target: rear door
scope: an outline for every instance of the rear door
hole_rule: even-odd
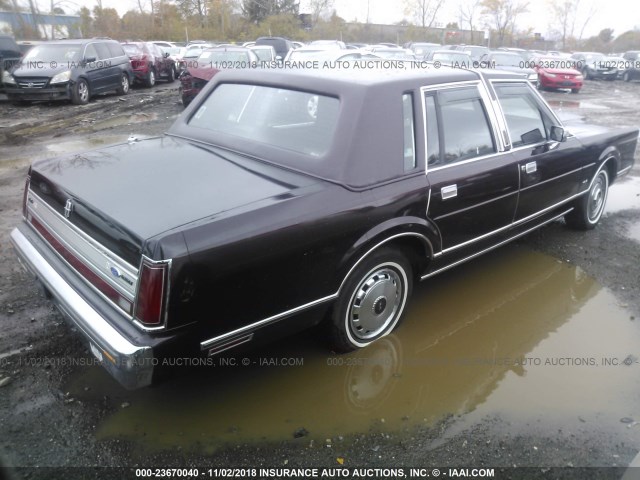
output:
[[[461,85],[425,90],[424,95],[427,130],[427,175],[431,188],[431,192],[427,215],[434,221],[440,231],[443,253],[449,252],[489,237],[508,228],[513,218],[517,203],[518,187],[518,167],[509,153],[503,151],[495,124],[494,113],[483,88],[479,83],[474,82]]]

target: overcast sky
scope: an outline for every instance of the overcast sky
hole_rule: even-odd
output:
[[[595,35],[604,28],[613,28],[615,37],[636,26],[640,27],[640,9],[636,0],[580,0],[586,7],[594,3],[596,10],[585,30],[584,38]],[[334,7],[337,11],[338,15],[348,21],[359,21],[364,23],[367,19],[367,5],[369,5],[369,19],[371,23],[394,23],[406,18],[411,21],[404,12],[404,2],[400,0],[334,0]],[[550,20],[547,0],[534,0],[529,2],[529,13],[521,15],[518,20],[518,30],[524,30],[529,27],[547,37],[554,27],[553,20]],[[447,0],[438,15],[437,21],[444,25],[450,22],[457,22],[459,18],[457,6],[461,0]],[[136,7],[136,3],[129,0],[102,0],[103,6],[116,8],[121,16],[127,11]],[[85,5],[91,9],[97,4],[97,0],[55,0],[66,10],[75,10],[78,3]],[[51,0],[38,0],[44,12],[48,10]],[[308,0],[300,0],[301,8],[301,13],[305,13]],[[143,0],[143,4],[148,4],[149,0]]]

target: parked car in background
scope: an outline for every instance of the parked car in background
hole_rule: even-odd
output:
[[[184,55],[186,52],[186,47],[160,47],[163,54],[168,53],[170,59],[174,62],[175,74],[175,78],[178,78],[181,73],[186,69],[186,65],[184,61]]]
[[[256,55],[261,62],[272,62],[276,60],[276,53],[273,47],[269,45],[254,45],[249,47]]]
[[[455,50],[435,50],[428,53],[424,58],[426,61],[433,62],[439,62],[440,65],[450,66],[456,68],[473,68],[473,62],[470,55],[466,52]]]
[[[586,230],[596,227],[605,208],[609,185],[632,169],[639,129],[579,126],[569,132],[526,78],[513,74],[488,70],[287,70],[229,69],[215,76],[164,136],[106,147],[78,155],[37,161],[29,169],[22,205],[24,220],[10,235],[18,256],[86,342],[93,356],[121,383],[131,389],[151,384],[166,358],[207,357],[321,324],[335,352],[366,347],[388,335],[399,325],[415,284],[561,218],[573,227]]]
[[[160,47],[150,42],[127,42],[122,44],[125,51],[130,58],[136,82],[141,83],[148,87],[153,87],[158,79],[163,79],[170,83],[174,81],[176,77],[177,68],[174,61],[170,57],[169,53],[163,53]]]
[[[180,62],[179,61],[178,70],[182,72],[188,68],[189,66],[193,66],[195,60],[199,57],[203,50],[215,47],[215,45],[210,43],[202,43],[198,44],[194,44],[187,46]]]
[[[85,104],[96,94],[115,90],[120,95],[127,94],[133,78],[132,66],[121,45],[116,41],[104,39],[69,40],[51,41],[33,47],[11,71],[4,72],[3,79],[9,100],[14,104],[28,103],[34,101],[69,100],[75,104]]]
[[[260,62],[258,57],[251,48],[237,46],[235,47],[217,47],[205,49],[195,61],[194,61],[180,77],[180,84],[179,92],[182,102],[186,108],[189,104],[209,81],[218,73],[222,70],[231,69],[257,68]]]
[[[537,82],[538,76],[537,72],[532,68],[528,68],[529,62],[517,53],[502,51],[492,51],[483,56],[480,61],[481,67],[495,69],[523,74],[528,80],[534,83]]]
[[[23,53],[13,37],[6,35],[0,35],[0,93],[4,92],[4,83],[3,79],[5,71],[9,72],[14,66],[20,62],[23,55]]]
[[[622,75],[622,79],[627,82],[640,79],[640,51],[628,51],[623,54],[623,59],[625,60],[624,67],[624,71]]]
[[[431,50],[437,50],[441,49],[441,45],[436,43],[420,42],[411,42],[404,44],[405,48],[412,50],[417,59],[422,60]]]
[[[577,61],[576,67],[580,69],[585,79],[600,79],[612,81],[616,79],[618,75],[618,68],[617,61],[609,59],[603,54],[598,52],[575,52],[570,58]]]
[[[381,58],[397,60],[416,60],[417,58],[412,50],[408,49],[400,48],[399,47],[395,48],[382,45],[372,45],[374,46],[367,47],[366,50]]]
[[[290,50],[294,49],[294,45],[290,40],[280,37],[259,37],[255,43],[256,46],[263,45],[267,45],[273,47],[276,53],[277,59],[285,59]]]
[[[457,45],[454,51],[460,51],[468,53],[470,55],[473,62],[479,62],[483,55],[487,54],[491,51],[487,47],[474,45]]]
[[[539,57],[532,60],[535,65],[535,69],[538,74],[538,80],[536,85],[540,90],[547,89],[570,89],[571,93],[578,94],[582,87],[584,78],[581,72],[575,68],[576,62],[575,60],[554,56],[547,57]]]

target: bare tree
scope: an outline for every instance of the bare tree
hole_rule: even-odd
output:
[[[480,21],[482,0],[462,0],[458,6],[459,22],[461,28],[468,26],[471,33],[470,43],[474,44],[474,39],[473,34],[478,22]]]
[[[313,22],[315,25],[318,21],[322,13],[332,8],[334,4],[334,0],[311,0],[309,2],[312,12],[312,16]]]
[[[580,0],[550,0],[549,5],[559,31],[562,41],[562,50],[566,50],[567,37],[573,37],[576,18],[576,13]]]
[[[483,8],[482,13],[489,17],[489,24],[493,30],[497,33],[499,45],[503,45],[507,33],[513,34],[518,16],[528,11],[528,2],[523,2],[519,0],[482,0],[481,4]]]
[[[404,0],[405,10],[405,14],[408,15],[417,20],[417,24],[423,27],[431,27],[435,20],[438,12],[444,3],[444,0]]]

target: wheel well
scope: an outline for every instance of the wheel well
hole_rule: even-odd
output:
[[[609,184],[613,183],[616,177],[616,160],[614,156],[610,156],[605,160],[605,164],[604,168],[606,168],[609,178]]]
[[[406,256],[412,268],[414,278],[420,278],[421,272],[425,271],[431,259],[432,253],[430,245],[426,244],[420,237],[414,236],[404,236],[392,240],[379,246],[379,248],[391,248],[397,250]]]

